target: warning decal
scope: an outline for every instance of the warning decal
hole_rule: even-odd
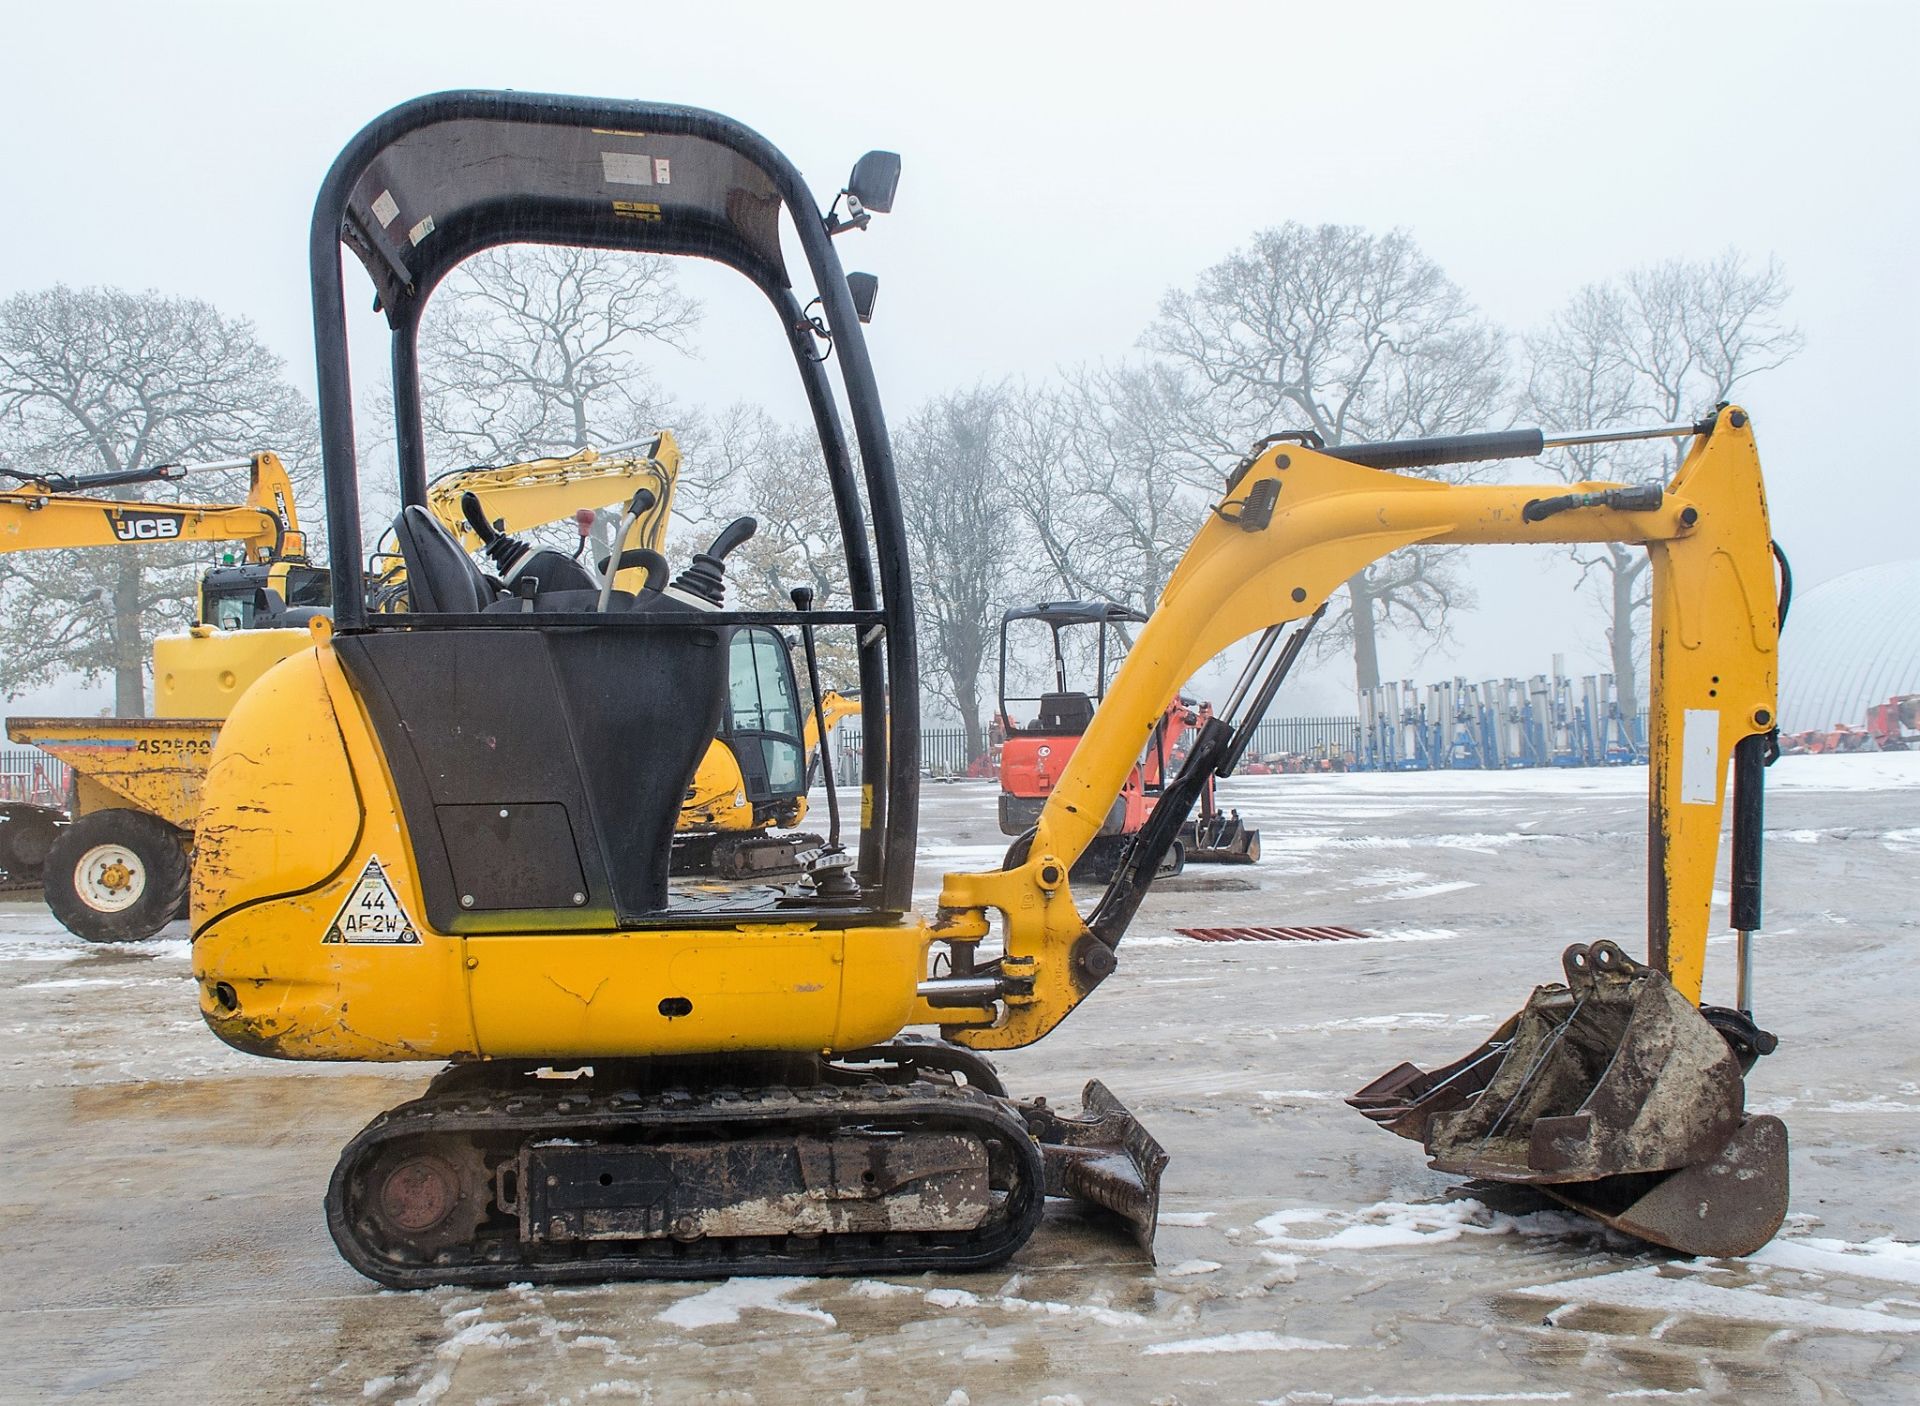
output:
[[[323,944],[419,945],[420,939],[376,855],[371,858],[322,939]]]

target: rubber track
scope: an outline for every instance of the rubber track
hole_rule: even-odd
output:
[[[521,1080],[515,1088],[455,1086],[381,1113],[344,1148],[325,1197],[328,1226],[342,1255],[359,1272],[388,1287],[406,1289],[450,1285],[495,1286],[528,1280],[550,1283],[651,1279],[688,1280],[750,1275],[830,1275],[980,1269],[1001,1263],[1025,1243],[1038,1224],[1045,1204],[1042,1152],[1013,1106],[978,1090],[923,1080],[907,1086],[863,1085],[637,1092],[629,1088],[588,1089],[585,1080],[540,1090]],[[464,1261],[444,1250],[433,1263],[405,1263],[364,1239],[365,1220],[349,1207],[349,1193],[386,1147],[400,1139],[472,1140],[498,1154],[536,1137],[631,1143],[831,1132],[849,1126],[968,1132],[997,1139],[1018,1162],[1018,1177],[1001,1203],[999,1217],[981,1230],[745,1238],[738,1240],[534,1243],[495,1233],[475,1241],[479,1254]]]

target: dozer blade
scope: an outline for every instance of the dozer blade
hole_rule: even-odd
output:
[[[1157,1221],[1161,1175],[1170,1157],[1102,1082],[1092,1079],[1083,1089],[1083,1113],[1063,1116],[1040,1098],[1018,1105],[1042,1152],[1047,1195],[1079,1199],[1107,1209],[1125,1220],[1150,1258]]]
[[[1740,1065],[1726,1039],[1657,970],[1635,962],[1611,942],[1570,946],[1562,958],[1568,982],[1537,987],[1523,1009],[1478,1050],[1432,1073],[1402,1064],[1347,1100],[1374,1122],[1425,1144],[1433,1168],[1463,1176],[1535,1185],[1571,1206],[1630,1233],[1688,1253],[1745,1253],[1769,1240],[1784,1219],[1787,1181],[1785,1128],[1774,1118],[1745,1119]]]

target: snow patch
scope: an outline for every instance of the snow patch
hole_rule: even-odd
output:
[[[1076,1305],[1055,1301],[1030,1300],[1007,1295],[984,1296],[957,1289],[932,1289],[925,1292],[924,1299],[932,1307],[946,1309],[983,1307],[995,1307],[1011,1312],[1032,1313],[1055,1317],[1085,1318],[1109,1327],[1144,1327],[1149,1321],[1140,1314],[1093,1305]]]
[[[799,1277],[735,1278],[678,1302],[656,1315],[656,1320],[677,1327],[689,1329],[737,1323],[745,1311],[756,1309],[781,1314],[812,1319],[832,1328],[837,1322],[833,1315],[815,1307],[785,1302],[785,1297],[799,1289],[818,1284],[818,1280]]]
[[[1198,1258],[1186,1260],[1160,1271],[1171,1277],[1186,1277],[1211,1273],[1219,1270],[1224,1266],[1219,1262]]]
[[[1858,1243],[1815,1237],[1800,1239],[1777,1239],[1746,1258],[1747,1262],[1824,1275],[1920,1286],[1920,1244],[1884,1238]]]
[[[1729,1287],[1705,1282],[1695,1275],[1662,1273],[1666,1266],[1646,1265],[1594,1276],[1513,1290],[1526,1296],[1558,1300],[1562,1306],[1592,1304],[1776,1324],[1787,1327],[1871,1334],[1920,1334],[1920,1316],[1901,1316],[1866,1308],[1843,1307],[1755,1287]]]
[[[1163,1212],[1158,1218],[1158,1225],[1163,1226],[1188,1227],[1205,1227],[1219,1213],[1212,1211],[1200,1212]]]
[[[1253,1227],[1263,1235],[1259,1245],[1297,1250],[1362,1250],[1447,1243],[1468,1236],[1509,1235],[1548,1237],[1592,1230],[1592,1224],[1567,1212],[1543,1211],[1516,1216],[1496,1211],[1475,1200],[1463,1199],[1428,1206],[1385,1201],[1352,1213],[1326,1209],[1302,1208],[1283,1210],[1258,1220]],[[1295,1227],[1325,1227],[1315,1233],[1300,1233]]]
[[[1346,1350],[1343,1344],[1280,1335],[1268,1330],[1254,1330],[1204,1338],[1152,1344],[1142,1349],[1143,1355],[1174,1355],[1285,1351]]]
[[[1385,892],[1354,899],[1356,903],[1378,903],[1429,898],[1476,887],[1476,882],[1463,880],[1456,880],[1422,884],[1408,885]]]

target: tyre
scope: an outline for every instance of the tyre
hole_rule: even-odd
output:
[[[6,886],[28,885],[39,882],[49,852],[65,821],[64,815],[51,809],[28,805],[0,805],[0,870],[4,870]]]
[[[135,941],[151,937],[180,912],[186,900],[189,872],[187,835],[153,814],[129,809],[107,809],[79,817],[64,830],[51,846],[42,879],[44,896],[55,917],[73,934],[92,942]]]

